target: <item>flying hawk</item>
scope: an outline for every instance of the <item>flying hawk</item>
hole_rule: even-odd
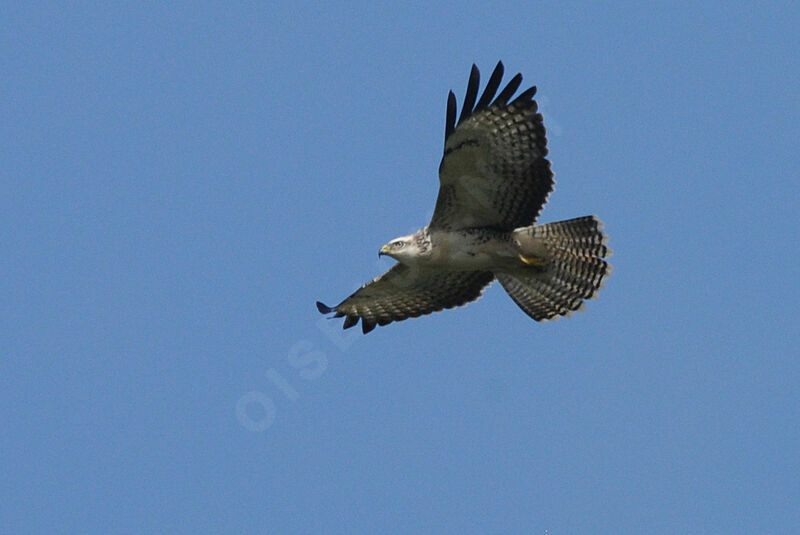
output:
[[[391,240],[377,254],[393,257],[398,263],[333,308],[317,301],[319,312],[344,318],[344,328],[351,328],[361,319],[363,332],[397,321],[463,305],[479,298],[486,287],[496,278],[518,306],[535,321],[554,319],[584,308],[584,300],[594,298],[613,268],[603,259],[611,256],[601,222],[595,215],[540,225],[534,224],[555,183],[547,156],[545,129],[534,98],[536,87],[532,87],[510,100],[521,84],[522,76],[517,73],[495,98],[503,76],[503,63],[498,63],[478,100],[479,70],[473,64],[460,117],[452,90],[448,95],[444,152],[439,169],[440,190],[431,222],[416,233]]]

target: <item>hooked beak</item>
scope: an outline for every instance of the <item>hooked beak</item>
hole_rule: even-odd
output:
[[[379,250],[378,254],[378,258],[379,258],[384,255],[388,255],[389,251],[389,249],[388,245],[383,245],[381,249]]]

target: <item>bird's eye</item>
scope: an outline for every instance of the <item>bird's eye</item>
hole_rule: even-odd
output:
[[[401,248],[406,244],[402,241],[397,241],[393,243],[394,248]]]

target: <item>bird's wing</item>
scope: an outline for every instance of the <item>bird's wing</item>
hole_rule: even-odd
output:
[[[360,317],[362,321],[362,329],[365,334],[371,331],[377,325],[386,325],[394,321],[399,321],[462,305],[475,300],[481,296],[483,290],[494,278],[493,273],[484,271],[465,272],[421,270],[401,264],[397,264],[388,271],[365,285],[335,307],[329,307],[317,301],[317,308],[323,313],[335,312],[335,317],[345,317],[344,328],[349,328],[357,324]]]
[[[439,168],[440,188],[434,213],[429,228],[434,229],[454,230],[477,227],[491,227],[501,230],[509,230],[534,223],[553,188],[554,182],[547,155],[545,129],[534,98],[536,87],[531,87],[509,102],[521,83],[522,74],[515,75],[495,99],[503,74],[503,65],[500,61],[492,74],[482,95],[476,104],[479,82],[479,70],[473,65],[460,117],[456,123],[457,104],[452,90],[448,97],[444,155]]]

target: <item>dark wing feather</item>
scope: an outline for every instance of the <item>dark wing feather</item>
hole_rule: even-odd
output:
[[[502,80],[504,69],[502,62],[498,62],[498,63],[494,70],[480,99],[475,107],[474,111],[476,112],[486,108],[489,106]]]
[[[477,271],[473,272],[439,271],[418,270],[403,264],[396,264],[390,270],[365,285],[334,308],[318,302],[317,306],[321,313],[335,312],[335,317],[345,317],[344,328],[350,328],[362,320],[362,329],[365,334],[372,330],[377,325],[386,325],[394,321],[399,321],[462,305],[475,300],[481,296],[483,289],[495,278],[491,272]]]
[[[455,95],[451,90],[448,96],[447,108],[446,121],[446,129],[445,142],[448,136],[455,130],[455,123],[457,111],[457,104]]]
[[[522,79],[522,75],[518,72],[497,97],[494,103],[500,106],[505,106],[510,98],[514,94],[521,84]]]
[[[480,75],[477,66],[473,63],[465,97],[465,99],[461,115],[459,119],[459,125],[471,115],[477,96],[480,80]]]
[[[457,126],[455,120],[457,110],[454,96],[449,95],[444,156],[440,165],[440,190],[430,228],[450,230],[479,227],[491,227],[501,231],[534,224],[555,182],[547,156],[545,128],[535,100],[535,87],[526,90],[510,103],[510,99],[520,86],[522,78],[518,73],[489,105],[500,84],[503,72],[502,63],[498,63],[483,94],[473,110],[470,95],[477,94],[478,76],[475,68],[470,77],[465,105]]]

